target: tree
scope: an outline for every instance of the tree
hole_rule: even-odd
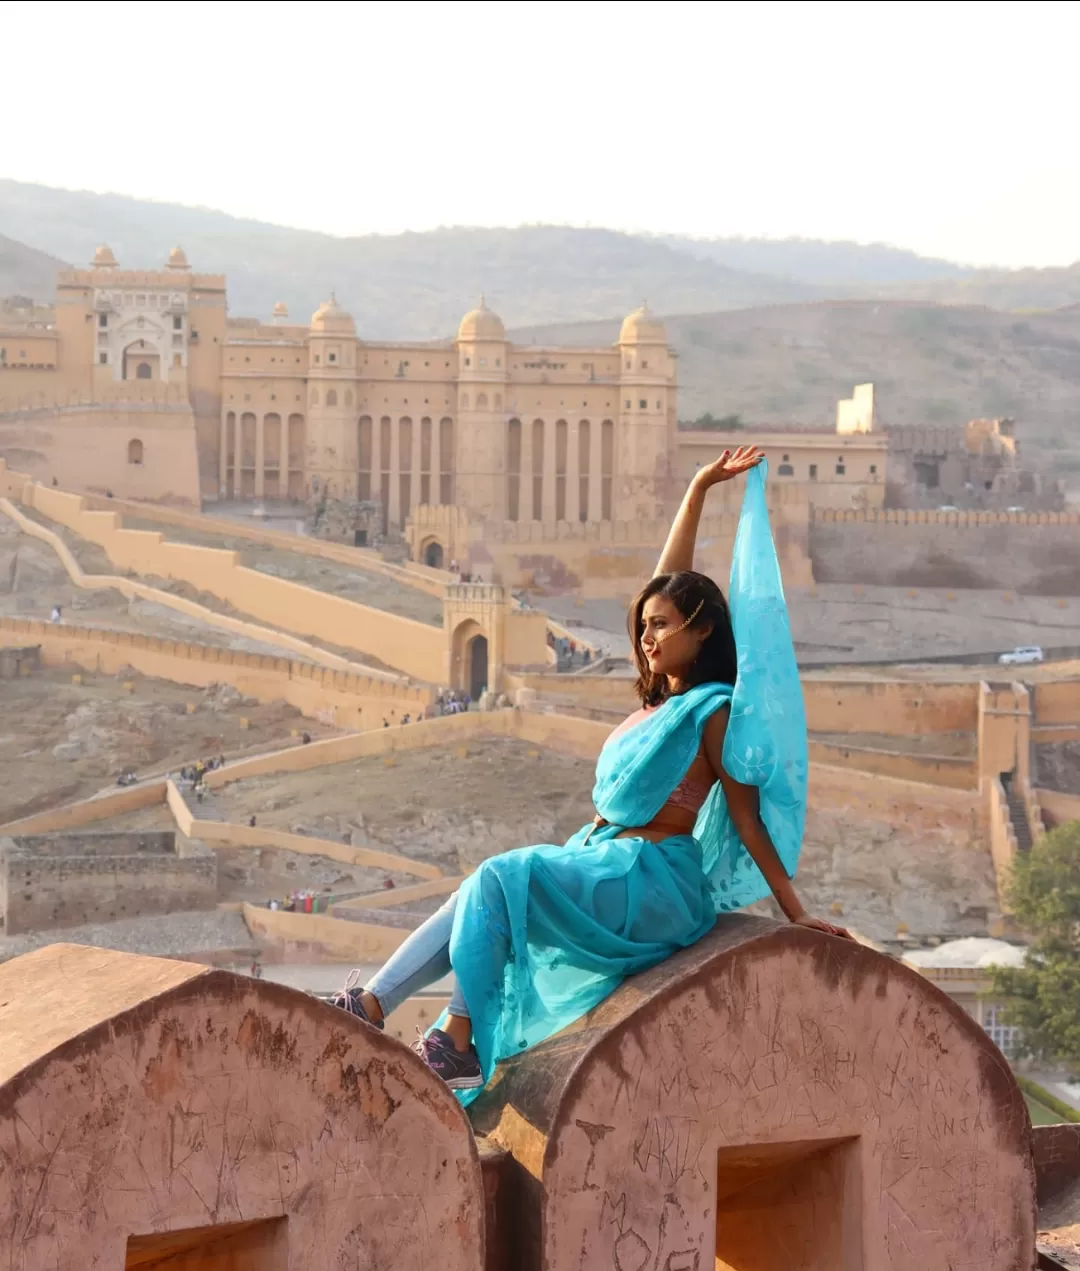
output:
[[[994,992],[1005,1004],[1009,1022],[1021,1028],[1025,1049],[1036,1055],[1061,1063],[1080,1076],[1080,819],[1054,828],[1015,861],[1007,896],[1017,921],[1035,936],[1023,968],[993,968]]]

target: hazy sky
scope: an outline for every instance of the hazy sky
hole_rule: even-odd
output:
[[[441,224],[495,225],[552,222],[701,235],[798,236],[883,241],[974,263],[1048,265],[1080,260],[1080,121],[1076,70],[1080,9],[1072,0],[1004,2],[682,3],[326,3],[21,3],[0,3],[4,129],[0,176],[213,207],[236,214],[340,234],[426,229]]]

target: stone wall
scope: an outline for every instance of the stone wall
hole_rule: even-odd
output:
[[[207,907],[216,903],[217,869],[215,856],[204,851],[180,854],[173,832],[138,833],[47,837],[27,836],[0,841],[0,899],[3,903],[3,924],[5,935]]]
[[[843,582],[918,587],[1005,589],[1036,595],[1080,595],[1080,515],[1061,513],[953,513],[898,511],[874,513],[849,513],[818,510],[810,521],[809,548],[816,582]]]

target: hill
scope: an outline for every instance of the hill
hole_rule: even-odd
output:
[[[0,234],[0,302],[5,298],[18,296],[41,300],[51,299],[54,291],[56,271],[66,266],[61,260]]]
[[[332,291],[355,316],[360,334],[372,338],[430,338],[447,336],[483,291],[508,322],[575,320],[628,312],[645,298],[663,311],[713,310],[808,299],[821,294],[812,285],[741,271],[680,251],[660,241],[606,230],[542,226],[502,229],[447,228],[424,233],[343,238],[231,217],[219,212],[0,180],[0,232],[72,261],[89,261],[97,244],[108,241],[122,265],[147,267],[164,260],[170,248],[180,242],[196,269],[228,274],[230,309],[238,314],[267,315],[275,301],[284,299],[295,316],[307,316]]]
[[[981,305],[1017,311],[1056,309],[1080,304],[1080,261],[1069,266],[1010,270],[981,270],[951,279],[944,278],[910,283],[897,291],[906,297],[948,304]]]
[[[835,419],[836,402],[860,382],[874,381],[883,424],[960,424],[979,416],[1016,418],[1020,440],[1034,462],[1069,477],[1074,485],[1080,478],[1080,310],[1018,316],[981,307],[947,307],[911,302],[872,300],[789,305],[732,312],[682,315],[666,318],[669,337],[679,353],[680,413],[687,420],[707,411],[718,417],[737,413],[751,429],[756,424],[830,425]],[[533,343],[584,343],[613,341],[618,335],[617,321],[520,328],[511,333],[515,340]]]
[[[739,238],[701,239],[662,234],[659,239],[676,249],[736,269],[785,278],[836,291],[896,284],[966,278],[976,271],[947,260],[923,257],[912,251],[883,244],[861,244],[853,242],[812,240],[795,238],[782,240]]]

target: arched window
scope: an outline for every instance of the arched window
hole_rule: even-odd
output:
[[[477,395],[476,404],[476,410],[488,409],[488,399],[486,393],[481,393]]]
[[[136,369],[136,379],[150,380],[152,374],[152,370],[150,364],[146,362],[139,362]]]
[[[333,389],[329,389],[326,394],[326,403],[327,407],[336,407],[338,404],[338,398],[337,391]]]
[[[143,465],[143,444],[141,440],[137,439],[131,439],[128,444],[128,448],[127,452],[129,464],[139,465]]]

